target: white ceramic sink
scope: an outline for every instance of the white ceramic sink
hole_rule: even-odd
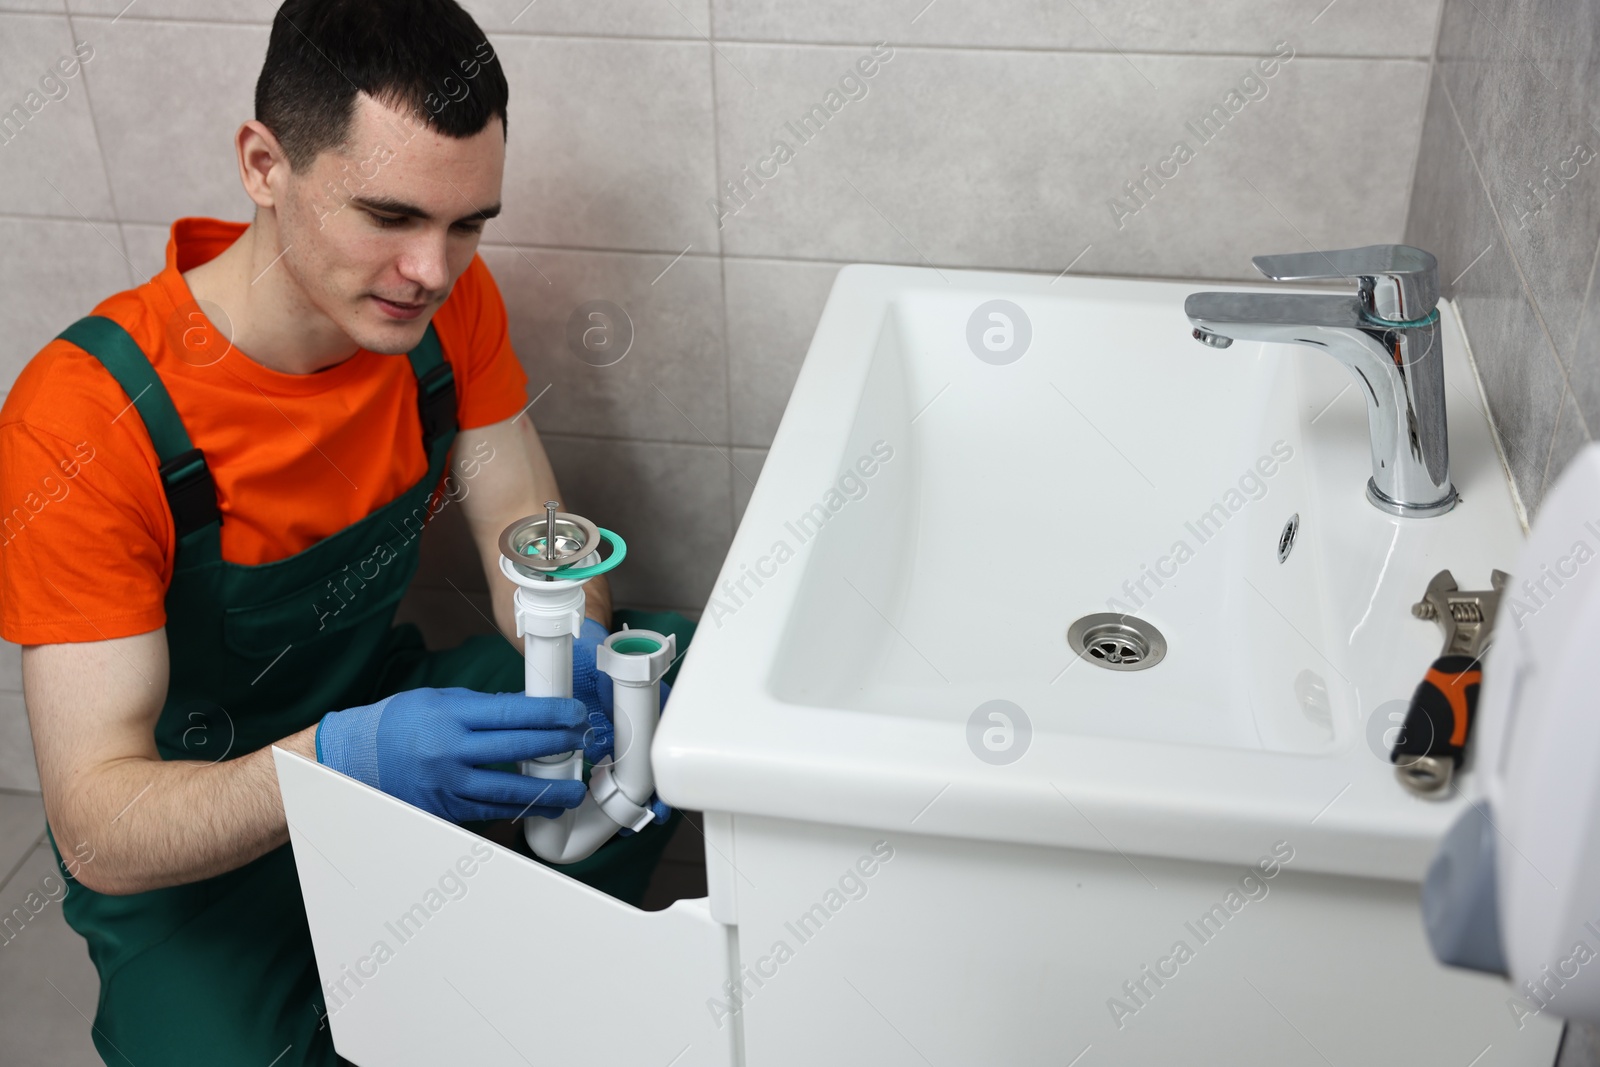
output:
[[[840,271],[773,446],[688,656],[653,751],[661,794],[675,806],[960,837],[1101,849],[1203,860],[1251,862],[1268,839],[1295,840],[1303,869],[1415,880],[1463,798],[1427,803],[1404,792],[1382,754],[1382,733],[1440,648],[1441,631],[1408,610],[1437,570],[1450,567],[1463,588],[1486,588],[1491,568],[1509,569],[1522,533],[1452,309],[1443,305],[1452,472],[1462,503],[1438,519],[1395,519],[1365,500],[1369,461],[1365,408],[1345,368],[1311,349],[1243,342],[1219,351],[1192,341],[1183,297],[1211,285],[855,266]],[[1144,671],[1111,671],[1073,654],[1065,636],[1076,618],[1128,610],[1165,636],[1166,659]],[[996,758],[969,724],[979,706],[998,699],[1020,707],[1027,721]],[[1007,322],[974,313],[991,300],[1010,301],[1010,349],[994,355],[984,342],[1005,349]],[[1281,532],[1293,514],[1300,527],[1287,561],[1277,559]]]

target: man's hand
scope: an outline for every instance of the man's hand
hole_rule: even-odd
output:
[[[484,764],[527,760],[582,748],[587,717],[582,701],[571,698],[532,698],[519,693],[485,694],[461,688],[411,690],[393,695],[372,705],[327,714],[315,734],[318,761],[425,811],[456,822],[536,816],[552,818],[581,803],[588,787],[580,780],[549,780],[484,768]]]

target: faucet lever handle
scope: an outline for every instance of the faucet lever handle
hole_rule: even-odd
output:
[[[1362,310],[1372,318],[1389,323],[1415,322],[1428,317],[1436,307],[1439,295],[1436,257],[1424,250],[1404,245],[1373,245],[1356,248],[1252,257],[1253,265],[1266,277],[1275,281],[1356,279]]]

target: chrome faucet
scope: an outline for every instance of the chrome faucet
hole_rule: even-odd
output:
[[[1253,257],[1254,267],[1273,281],[1352,279],[1359,285],[1355,296],[1274,293],[1202,292],[1189,295],[1184,305],[1196,339],[1215,348],[1227,348],[1235,339],[1311,346],[1323,350],[1351,370],[1367,403],[1372,472],[1366,488],[1369,501],[1388,514],[1426,518],[1448,512],[1458,499],[1450,479],[1441,338],[1439,332],[1437,260],[1426,251],[1404,245],[1377,245],[1351,249]]]

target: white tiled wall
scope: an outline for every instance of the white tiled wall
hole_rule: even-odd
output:
[[[615,580],[621,602],[694,611],[703,603],[773,434],[834,272],[848,261],[1222,279],[1248,277],[1250,254],[1401,238],[1414,167],[1439,0],[992,0],[980,5],[951,0],[473,0],[465,5],[489,32],[512,87],[505,213],[488,228],[483,253],[499,278],[534,394],[549,387],[534,410],[572,505],[633,536],[634,554]],[[102,297],[160,269],[167,223],[185,213],[247,219],[230,143],[250,104],[275,2],[250,0],[0,0],[0,109],[10,107],[76,39],[91,42],[95,55],[61,101],[51,101],[0,154],[0,390],[44,342]],[[1135,215],[1117,222],[1109,201],[1182,139],[1197,143],[1184,126],[1222,98],[1282,40],[1296,56]],[[595,298],[622,305],[636,328],[632,351],[615,367],[590,367],[567,351],[563,331],[573,308]],[[879,40],[895,48],[866,87],[804,145],[780,131],[825,96]],[[712,202],[782,134],[796,155],[719,226]],[[447,577],[432,552],[420,589],[482,591],[475,567]],[[471,605],[452,592],[463,626],[477,625]]]
[[[1439,0],[543,0],[471,0],[466,5],[490,33],[512,86],[505,213],[487,231],[484,252],[509,303],[514,339],[539,400],[533,409],[571,506],[629,535],[631,556],[613,582],[620,603],[695,610],[703,603],[755,483],[835,271],[846,261],[1225,279],[1248,277],[1251,253],[1400,239],[1412,180]],[[0,395],[47,340],[110,293],[141,282],[162,267],[167,225],[181,214],[249,218],[230,147],[246,117],[276,2],[266,0],[0,0],[0,112],[7,111],[76,40],[92,44],[94,58],[0,155]],[[95,983],[82,947],[53,910],[0,958],[0,1059],[20,1063],[96,1063],[81,1014],[94,1012]],[[15,646],[0,646],[0,888],[12,892],[48,870],[38,800],[10,790],[37,791]],[[424,570],[404,612],[444,643],[487,627],[483,579],[458,514],[447,510],[425,542]],[[1183,124],[1223,98],[1254,61],[1288,40],[1297,56],[1136,215],[1115,226],[1108,200],[1187,135]],[[768,154],[780,128],[815,104],[881,39],[895,55],[738,213],[717,221],[719,185]],[[614,367],[590,367],[566,351],[564,325],[576,305],[599,298],[622,305],[636,328],[632,351]]]

